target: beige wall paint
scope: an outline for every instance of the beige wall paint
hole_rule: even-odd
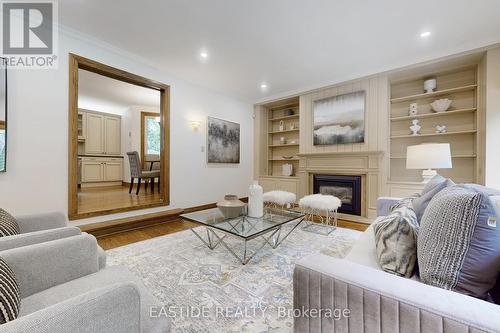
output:
[[[388,147],[387,127],[388,123],[388,81],[386,76],[382,76],[363,79],[331,87],[300,96],[300,114],[301,118],[300,127],[300,153],[327,153],[348,152],[371,151],[387,151]],[[327,146],[314,146],[312,140],[313,118],[313,102],[316,100],[353,92],[365,90],[366,94],[365,119],[365,143],[331,145]]]
[[[485,185],[500,189],[500,152],[498,144],[500,141],[500,48],[496,48],[488,51],[486,55],[486,152]]]
[[[387,75],[366,78],[330,87],[316,91],[300,96],[300,154],[323,153],[377,152],[378,151],[382,152],[380,160],[380,186],[378,195],[388,193],[386,188],[389,141],[388,136],[388,123],[389,85]],[[365,111],[365,143],[331,145],[325,146],[313,146],[313,102],[316,100],[363,90],[366,92]]]

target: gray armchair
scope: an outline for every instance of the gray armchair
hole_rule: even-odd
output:
[[[36,244],[59,239],[80,235],[81,231],[78,227],[72,226],[68,226],[67,220],[64,214],[59,212],[48,213],[19,216],[15,217],[19,225],[20,234],[11,236],[0,237],[0,251]],[[99,267],[102,268],[106,266],[106,256],[105,252],[102,248],[98,247],[99,263]]]
[[[129,193],[133,192],[132,191],[135,178],[139,179],[136,191],[136,195],[138,195],[140,190],[141,184],[142,179],[144,179],[151,182],[151,191],[155,192],[154,191],[155,178],[158,178],[158,189],[160,189],[160,170],[143,170],[141,162],[139,155],[137,151],[127,152],[129,160],[131,177],[130,184]]]
[[[98,332],[103,333],[170,332],[170,322],[168,318],[153,318],[149,315],[150,307],[160,306],[159,302],[149,293],[140,280],[125,268],[116,266],[98,270],[98,250],[96,240],[93,236],[86,234],[80,235],[0,252],[1,256],[13,270],[19,283],[21,300],[20,315],[17,319],[2,325],[2,332],[15,333],[62,332],[83,333]]]

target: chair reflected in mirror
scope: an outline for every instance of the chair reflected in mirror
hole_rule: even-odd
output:
[[[139,155],[137,151],[127,152],[128,157],[130,166],[130,182],[129,193],[132,193],[133,185],[134,185],[134,181],[137,177],[138,181],[136,192],[136,195],[138,195],[140,191],[141,185],[142,180],[145,180],[145,189],[146,191],[149,183],[150,183],[151,190],[154,194],[154,187],[156,177],[158,180],[158,190],[160,190],[160,169],[154,170],[153,167],[155,163],[152,162],[149,170],[143,170],[141,161]]]

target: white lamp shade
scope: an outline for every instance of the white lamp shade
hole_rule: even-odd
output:
[[[452,163],[450,145],[449,143],[430,143],[428,144],[424,144],[409,146],[407,148],[406,169],[437,169],[452,168]]]

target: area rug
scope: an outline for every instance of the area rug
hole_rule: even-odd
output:
[[[163,314],[172,317],[172,332],[291,332],[293,328],[293,318],[289,312],[293,307],[293,286],[292,282],[294,263],[299,259],[314,253],[321,253],[334,257],[341,258],[345,256],[361,233],[353,230],[338,228],[328,236],[312,233],[297,228],[276,250],[266,245],[245,267],[223,247],[219,245],[216,249],[210,250],[189,230],[144,241],[107,251],[109,265],[124,265],[140,278],[152,293],[163,305],[159,311]],[[262,244],[262,239],[254,239],[247,247],[251,251]],[[241,241],[230,239],[228,244],[237,250]]]

